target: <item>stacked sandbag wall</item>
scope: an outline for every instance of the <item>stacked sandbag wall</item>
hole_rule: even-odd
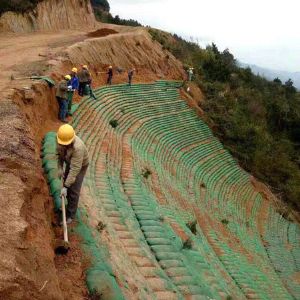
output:
[[[82,239],[82,247],[87,256],[91,259],[91,263],[89,267],[86,271],[86,281],[88,289],[91,295],[104,299],[111,300],[116,299],[120,300],[124,299],[121,290],[116,281],[115,276],[105,256],[106,250],[104,246],[99,246],[94,239],[94,234],[97,234],[82,220],[86,214],[83,209],[79,209],[77,214],[78,224],[75,229]],[[61,207],[61,203],[60,192],[63,184],[59,178],[58,169],[57,151],[56,132],[48,132],[45,136],[42,143],[42,164],[49,187],[50,193],[53,198],[55,211],[58,212]]]

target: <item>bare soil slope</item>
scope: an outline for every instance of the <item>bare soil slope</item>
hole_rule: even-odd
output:
[[[157,44],[153,44],[147,33],[142,30],[110,25],[106,26],[98,24],[96,29],[102,29],[106,32],[117,32],[104,37],[89,38],[88,33],[95,30],[48,32],[38,32],[27,34],[0,33],[0,42],[1,71],[0,78],[0,113],[1,117],[0,154],[0,202],[2,209],[0,213],[0,221],[2,230],[0,244],[0,299],[67,299],[85,299],[87,295],[83,270],[88,263],[78,247],[79,242],[77,237],[71,233],[72,250],[66,258],[55,258],[53,248],[56,233],[61,237],[61,232],[53,227],[53,208],[41,167],[40,152],[41,140],[46,132],[57,129],[60,124],[57,120],[57,107],[54,90],[49,88],[46,83],[36,82],[27,79],[10,81],[11,74],[17,77],[47,74],[58,80],[73,67],[85,62],[90,66],[96,86],[105,82],[105,70],[109,64],[125,69],[135,66],[138,70],[134,81],[150,81],[163,77],[171,79],[181,79],[184,73],[181,65],[172,55],[165,51]],[[125,71],[114,78],[115,82],[124,82],[127,76]],[[88,195],[82,194],[82,202]]]
[[[6,32],[10,31],[19,33],[32,32],[38,30],[52,30],[75,29],[94,27],[96,24],[95,17],[89,0],[62,0],[58,1],[48,0],[39,3],[34,11],[23,14],[18,14],[10,12],[5,13],[0,19],[0,31]]]

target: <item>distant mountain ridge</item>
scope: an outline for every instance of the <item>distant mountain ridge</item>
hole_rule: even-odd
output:
[[[256,65],[252,64],[248,64],[239,62],[239,65],[244,68],[248,67],[251,68],[252,72],[266,78],[266,79],[273,80],[277,77],[284,83],[285,82],[290,78],[293,82],[295,87],[299,90],[300,90],[300,72],[292,72],[276,70],[260,67]]]

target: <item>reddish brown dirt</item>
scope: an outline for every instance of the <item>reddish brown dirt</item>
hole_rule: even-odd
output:
[[[19,88],[31,81],[22,81],[16,80],[11,82],[10,78],[12,74],[16,77],[39,75],[48,71],[52,67],[60,63],[63,58],[60,53],[65,47],[85,38],[84,32],[76,31],[60,31],[62,32],[50,33],[36,33],[19,35],[21,34],[0,34],[0,65],[1,69],[0,78],[0,95],[5,92],[8,93],[9,89],[15,87]]]
[[[294,281],[300,285],[300,272],[298,272],[294,274],[293,279]]]
[[[57,255],[55,258],[55,266],[57,270],[57,275],[60,283],[60,287],[63,295],[65,299],[80,300],[84,299],[88,299],[89,296],[86,288],[85,279],[85,275],[84,271],[88,268],[89,264],[89,260],[83,256],[83,254],[80,248],[80,241],[77,235],[73,231],[75,224],[72,224],[69,228],[69,242],[71,246],[67,254],[65,255]],[[63,232],[61,228],[55,228],[56,237],[62,239],[63,236]]]
[[[210,238],[208,234],[211,229],[215,232],[221,237],[223,241],[227,243],[230,248],[235,251],[242,254],[244,256],[251,262],[253,258],[252,254],[247,251],[241,244],[239,239],[231,233],[226,227],[226,225],[224,225],[220,222],[216,222],[210,218],[209,214],[204,214],[200,211],[198,207],[195,206],[194,209],[197,219],[197,221],[205,234],[211,245],[219,257],[223,255],[222,249],[219,248],[214,241]]]
[[[190,89],[192,85],[193,89],[188,92],[186,91],[186,87],[180,89],[180,94],[182,98],[182,99],[186,100],[187,104],[193,109],[194,109],[199,117],[203,117],[204,113],[202,109],[201,108],[201,104],[204,100],[203,101],[204,97],[201,91],[197,86],[189,84]]]
[[[0,205],[6,209],[0,212],[1,237],[0,246],[0,299],[84,299],[88,297],[85,285],[84,270],[89,264],[80,249],[80,242],[75,234],[70,232],[71,249],[67,256],[55,257],[53,250],[55,238],[62,238],[62,230],[52,226],[54,218],[52,201],[49,195],[47,185],[43,177],[40,158],[40,149],[41,141],[46,132],[57,129],[61,123],[57,121],[57,106],[54,89],[50,90],[46,83],[33,83],[29,80],[10,82],[9,78],[12,73],[16,76],[47,73],[57,80],[70,71],[72,67],[87,63],[93,76],[93,87],[105,85],[107,67],[112,63],[115,73],[113,80],[114,84],[127,82],[127,70],[132,67],[136,67],[133,83],[147,82],[159,79],[184,79],[184,73],[181,64],[169,53],[161,49],[158,44],[154,44],[143,30],[121,33],[124,29],[112,26],[89,33],[96,39],[85,40],[87,32],[38,33],[30,35],[0,35],[0,47],[1,67],[3,71],[0,75],[0,94],[2,98],[0,102]],[[217,254],[222,256],[222,250],[207,236],[211,227],[226,241],[231,248],[252,260],[252,256],[240,245],[239,240],[230,234],[225,225],[215,222],[195,208],[198,222]],[[131,270],[116,247],[114,239],[107,234],[105,239],[115,264],[119,264],[118,268],[130,277]],[[190,94],[182,89],[181,94],[188,104],[196,110],[199,116],[204,115],[200,107],[204,95],[192,84]],[[259,216],[258,224],[262,233],[268,213],[269,202],[265,201]],[[190,211],[192,209],[174,188],[168,191],[179,201],[180,207]],[[136,275],[129,284],[128,295],[134,295],[139,286],[133,279],[143,280]],[[163,204],[163,196],[156,186],[159,179],[153,176],[153,189]],[[187,237],[181,229],[171,224],[175,232],[185,241]],[[83,191],[83,198],[88,204],[88,193]],[[31,89],[32,97],[26,97],[27,89]],[[80,99],[76,94],[75,102]],[[117,73],[117,68],[124,70]],[[124,177],[129,176],[124,170]],[[103,231],[104,238],[107,231]]]
[[[0,102],[1,128],[0,146],[1,150],[0,161],[0,175],[1,183],[0,198],[1,206],[9,208],[0,213],[3,233],[1,237],[0,250],[1,255],[0,264],[1,279],[0,290],[0,299],[65,299],[71,294],[73,299],[84,299],[87,294],[83,272],[85,265],[82,261],[83,257],[77,239],[71,234],[72,249],[69,254],[56,260],[54,254],[54,246],[55,232],[52,231],[53,209],[52,199],[49,195],[47,184],[44,179],[40,158],[40,147],[43,136],[50,130],[56,130],[61,123],[57,121],[57,105],[54,95],[54,90],[49,88],[46,83],[35,82],[31,85],[26,83],[26,87],[31,89],[30,98],[26,98],[23,88],[16,89],[10,97]],[[56,238],[62,238],[61,232]],[[11,261],[8,265],[5,261]]]
[[[0,35],[0,55],[1,59],[0,90],[1,99],[0,104],[0,180],[1,184],[0,195],[0,205],[7,208],[0,213],[0,223],[2,229],[0,247],[0,299],[56,299],[84,299],[88,298],[85,284],[84,271],[88,263],[81,252],[79,239],[72,233],[70,234],[71,250],[67,256],[54,257],[54,240],[62,237],[62,233],[52,226],[54,218],[52,200],[49,194],[47,184],[44,180],[40,157],[40,149],[41,141],[46,132],[56,130],[61,124],[57,119],[58,108],[55,98],[55,90],[49,88],[47,84],[30,80],[9,80],[12,74],[16,77],[47,74],[58,80],[74,66],[74,62],[70,61],[64,49],[70,45],[85,40],[86,32],[65,31],[57,33],[44,33]],[[139,35],[137,42],[132,34],[124,40],[121,35],[119,39],[130,43],[132,52],[139,41],[142,44],[136,64],[137,70],[134,77],[134,82],[148,82],[161,78],[180,79],[180,64],[171,59],[168,65],[163,64],[165,55],[156,45],[156,57],[152,59],[151,44],[144,35]],[[108,66],[112,61],[116,70],[119,54],[104,62],[92,63],[93,57],[83,51],[78,58],[81,63],[88,63],[93,76],[93,86],[105,85],[106,75],[99,72],[106,72]],[[124,64],[122,73],[115,72],[114,83],[122,83],[127,81],[127,70],[132,64]],[[105,58],[111,48],[107,45],[98,55]],[[113,29],[98,31],[102,34],[115,31],[114,36],[118,36],[117,31]],[[124,28],[115,27],[121,32]],[[91,59],[86,61],[84,54]],[[143,57],[144,49],[148,54]],[[80,99],[76,94],[75,102]],[[133,287],[129,293],[134,293]],[[94,40],[90,39],[89,44]]]
[[[35,143],[34,135],[25,116],[20,109],[16,102],[22,101],[22,95],[17,94],[0,102],[1,127],[0,144],[0,176],[1,180],[0,199],[1,208],[5,208],[0,211],[1,229],[0,256],[0,272],[1,276],[0,291],[0,299],[62,299],[59,284],[54,266],[54,255],[51,243],[53,236],[50,225],[50,213],[52,209],[52,202],[49,196],[47,185],[42,175],[42,170],[40,164],[38,148]],[[40,293],[41,288],[47,280],[48,283]]]
[[[95,31],[91,32],[90,32],[86,35],[89,37],[103,37],[107,36],[111,34],[115,34],[118,33],[118,32],[112,29],[106,28],[102,28]]]

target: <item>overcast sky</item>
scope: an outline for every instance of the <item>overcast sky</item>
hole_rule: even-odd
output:
[[[185,37],[193,37],[198,39],[202,46],[214,41],[221,50],[228,48],[240,61],[278,70],[300,71],[300,0],[294,0],[217,0],[109,0],[112,14],[125,18],[131,18],[137,20],[144,25],[148,25],[176,33]]]

